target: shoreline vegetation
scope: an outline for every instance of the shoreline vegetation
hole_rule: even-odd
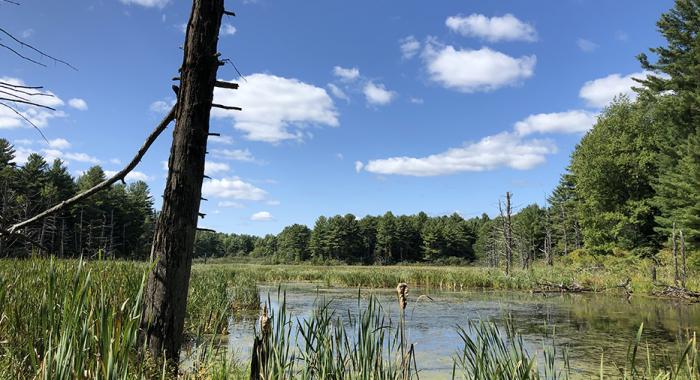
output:
[[[404,263],[400,265],[350,265],[340,264],[316,265],[307,263],[291,264],[273,264],[264,262],[238,261],[226,259],[198,261],[193,266],[193,273],[212,270],[231,272],[236,275],[254,279],[258,283],[269,283],[310,282],[322,284],[328,287],[361,288],[393,288],[397,283],[406,282],[415,287],[438,290],[512,290],[544,293],[559,292],[615,292],[627,297],[633,295],[678,298],[693,302],[700,300],[695,289],[700,289],[700,279],[696,270],[691,268],[687,273],[686,287],[682,289],[674,285],[674,269],[670,252],[661,252],[654,261],[628,256],[596,256],[576,251],[556,265],[535,264],[528,269],[515,269],[507,276],[502,269],[485,266],[460,266],[419,263]],[[685,292],[668,292],[669,289],[685,290]]]
[[[138,323],[141,313],[141,299],[147,265],[142,262],[100,260],[89,261],[32,258],[24,260],[0,260],[0,378],[113,378],[140,379],[159,378],[165,370],[138,358]],[[645,294],[650,284],[634,280],[649,277],[639,273],[617,271],[617,265],[630,264],[608,260],[594,269],[589,265],[533,268],[528,271],[514,271],[509,278],[490,268],[422,266],[334,266],[195,263],[193,270],[185,326],[187,344],[180,363],[181,379],[211,379],[248,378],[251,365],[247,358],[234,357],[226,349],[225,338],[230,317],[238,312],[259,310],[260,304],[257,285],[302,281],[311,281],[334,287],[393,288],[400,282],[407,282],[413,287],[449,290],[484,289],[527,291],[529,287],[543,282],[573,284],[602,290],[624,278],[630,278],[634,294]],[[354,323],[344,327],[330,310],[321,307],[314,311],[311,319],[302,323],[285,314],[283,297],[276,311],[269,307],[270,333],[263,337],[264,325],[258,324],[258,334],[267,347],[257,357],[258,369],[267,367],[268,379],[289,378],[321,379],[335,372],[337,378],[355,378],[364,372],[369,378],[408,379],[422,365],[405,356],[414,349],[400,339],[400,316],[387,316],[378,302],[367,311],[353,317]],[[576,363],[568,363],[565,349],[547,344],[532,354],[525,349],[515,325],[497,326],[489,321],[457,321],[464,347],[455,347],[455,368],[453,378],[494,379],[567,379]],[[699,374],[694,334],[678,344],[684,348],[672,362],[661,364],[651,361],[650,350],[638,336],[630,338],[628,361],[614,378],[697,379]],[[667,267],[658,270],[659,279],[673,278]],[[610,378],[610,365],[601,363],[602,378]],[[361,371],[372,363],[376,364],[369,373]],[[324,362],[328,372],[316,372]],[[689,276],[689,285],[696,286],[694,276]],[[358,339],[366,345],[353,348]],[[345,357],[343,361],[328,360],[335,357]]]

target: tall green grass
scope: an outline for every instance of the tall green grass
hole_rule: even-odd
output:
[[[478,321],[469,321],[466,329],[457,326],[464,347],[454,356],[454,364],[452,374],[452,379],[495,380],[564,380],[574,378],[567,350],[563,348],[561,356],[556,354],[561,348],[552,343],[544,345],[541,356],[532,354],[527,350],[523,339],[511,322],[507,321],[502,329],[492,322]],[[617,373],[610,373],[607,368],[604,356],[601,356],[599,379],[639,380],[643,379],[666,380],[700,380],[700,366],[696,338],[693,334],[682,347],[675,357],[666,357],[664,361],[652,361],[653,348],[643,344],[642,339],[643,325],[641,325],[636,335],[629,345],[626,360],[621,366],[615,365]],[[542,359],[541,365],[537,359]],[[642,359],[639,354],[645,355]]]
[[[553,266],[539,264],[528,270],[514,270],[510,276],[506,276],[502,269],[470,266],[466,267],[423,266],[417,265],[383,266],[317,266],[305,264],[299,265],[221,264],[202,264],[197,267],[201,270],[220,268],[250,278],[259,283],[316,282],[330,287],[367,288],[394,288],[398,282],[406,282],[415,287],[445,290],[483,289],[494,290],[536,290],[544,283],[561,284],[565,286],[577,285],[597,291],[621,292],[618,285],[631,278],[631,289],[637,294],[649,294],[654,288],[651,277],[651,263],[647,260],[630,257],[586,257],[582,259],[567,258],[567,263],[560,262]],[[673,284],[672,268],[668,265],[660,265],[657,269],[659,283]],[[700,277],[693,268],[689,270],[688,289],[700,289]]]
[[[164,371],[139,357],[137,342],[142,305],[142,295],[148,268],[144,264],[125,262],[97,261],[93,262],[29,259],[29,260],[0,260],[0,379],[135,379],[159,377]],[[188,338],[183,357],[183,378],[200,378],[202,374],[219,373],[235,374],[240,371],[223,351],[217,335],[227,327],[231,309],[238,301],[229,296],[242,290],[231,291],[227,286],[232,279],[220,279],[213,274],[198,273],[192,277],[191,301],[188,307],[186,330]],[[257,287],[248,288],[243,292],[251,303],[253,292],[257,298]]]
[[[319,301],[310,318],[294,320],[287,312],[284,293],[278,299],[279,308],[275,310],[271,309],[272,303],[268,301],[270,325],[261,320],[256,337],[256,346],[252,366],[261,379],[410,379],[415,372],[415,360],[412,349],[402,356],[403,335],[400,330],[385,313],[376,298],[372,296],[364,303],[358,295],[358,313],[354,315],[349,312],[344,319],[331,310],[329,302]]]

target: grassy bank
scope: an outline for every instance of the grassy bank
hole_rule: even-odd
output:
[[[405,282],[415,286],[432,289],[452,290],[473,289],[500,290],[529,290],[540,289],[545,283],[560,284],[570,287],[576,285],[598,291],[619,291],[619,285],[629,279],[631,288],[636,294],[650,294],[657,288],[651,278],[653,261],[628,256],[622,257],[609,256],[597,257],[581,254],[572,256],[551,266],[539,264],[528,270],[515,269],[510,276],[506,276],[502,269],[474,266],[462,266],[458,267],[418,265],[380,266],[352,266],[346,265],[324,266],[302,264],[296,265],[275,265],[232,263],[212,263],[195,265],[194,270],[204,272],[214,269],[253,279],[259,283],[314,282],[333,287],[393,288],[398,282]],[[673,269],[670,258],[664,255],[662,261],[656,265],[657,279],[655,283],[673,285]],[[697,275],[697,270],[690,267],[687,278],[687,288],[692,289],[700,289],[700,279]]]

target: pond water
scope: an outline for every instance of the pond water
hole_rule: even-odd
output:
[[[409,342],[415,344],[416,356],[421,378],[449,378],[453,363],[452,356],[463,346],[455,326],[460,325],[466,329],[468,320],[490,320],[502,325],[509,316],[525,340],[528,352],[541,354],[544,337],[548,343],[553,333],[558,352],[567,351],[575,377],[589,377],[599,373],[601,353],[606,363],[606,372],[614,374],[615,364],[624,366],[628,344],[634,340],[640,324],[644,322],[643,351],[639,356],[646,357],[646,346],[653,355],[677,354],[688,333],[700,330],[700,306],[676,301],[635,296],[629,303],[623,295],[597,294],[532,294],[524,292],[465,291],[451,292],[410,289],[408,306],[406,310],[406,323]],[[289,284],[281,286],[286,293],[287,312],[295,318],[304,318],[310,316],[318,300],[330,301],[330,307],[340,315],[350,313],[356,316],[358,309],[358,290],[319,287],[311,284]],[[239,360],[249,360],[256,316],[231,318],[228,339],[229,348],[238,354]],[[360,297],[365,298],[370,294],[377,296],[389,317],[396,321],[399,316],[395,289],[362,290]],[[273,308],[277,307],[277,286],[260,286],[261,299],[267,300],[269,293]],[[359,307],[365,307],[367,302],[360,302]],[[543,359],[540,355],[537,362],[542,363]]]

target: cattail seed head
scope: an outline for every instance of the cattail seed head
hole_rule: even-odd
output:
[[[267,305],[264,305],[263,308],[259,321],[260,323],[260,328],[263,336],[267,336],[269,333],[271,329],[271,321],[269,315],[268,317],[268,312]]]
[[[405,283],[399,283],[396,288],[398,297],[399,305],[402,310],[406,310],[405,309],[407,305],[407,301],[408,285]]]

